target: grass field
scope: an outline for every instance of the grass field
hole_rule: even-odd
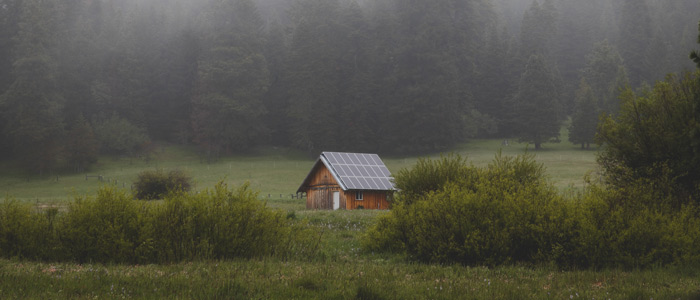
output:
[[[31,262],[12,259],[0,259],[0,299],[80,299],[95,298],[266,299],[700,299],[700,270],[681,267],[666,267],[650,270],[581,270],[561,271],[552,266],[508,266],[492,268],[416,263],[401,255],[368,253],[361,250],[360,236],[382,211],[306,211],[304,201],[278,196],[294,193],[316,159],[288,149],[267,149],[256,155],[241,155],[229,157],[212,164],[203,163],[193,151],[176,147],[162,147],[150,161],[106,158],[87,174],[63,174],[49,178],[29,178],[13,174],[9,165],[0,166],[0,192],[24,201],[39,202],[63,202],[76,195],[91,194],[106,183],[85,175],[101,175],[112,184],[128,188],[139,171],[156,168],[184,170],[194,177],[197,190],[210,187],[220,180],[236,185],[249,181],[254,189],[259,190],[269,206],[287,211],[298,220],[305,220],[322,231],[320,248],[316,256],[283,261],[272,259],[191,262],[169,265],[150,265],[140,266]],[[596,168],[594,151],[583,151],[569,143],[545,144],[546,149],[532,153],[546,166],[554,184],[562,190],[583,186],[583,176]],[[499,150],[507,156],[526,152],[526,145],[513,143],[506,147],[497,140],[478,140],[455,147],[452,151],[466,156],[476,165],[487,165]],[[413,165],[417,157],[382,157],[392,172]]]
[[[38,178],[19,174],[8,162],[0,163],[0,197],[11,197],[20,200],[42,203],[61,202],[79,195],[92,194],[101,186],[110,183],[129,190],[137,174],[144,170],[160,168],[165,170],[180,169],[194,177],[196,190],[213,187],[220,179],[237,186],[248,181],[253,189],[260,191],[261,197],[284,198],[294,194],[314,163],[315,157],[310,157],[299,152],[280,148],[268,148],[261,150],[257,154],[228,156],[214,163],[205,163],[193,150],[181,147],[163,146],[157,149],[150,160],[107,157],[101,158],[99,163],[88,172],[77,174],[60,174]],[[567,142],[556,144],[545,144],[545,149],[538,151],[528,150],[528,145],[509,142],[510,146],[503,146],[501,140],[476,140],[455,147],[451,152],[459,153],[465,156],[476,165],[481,166],[488,164],[499,150],[505,155],[515,155],[527,152],[535,154],[537,160],[545,165],[553,183],[561,190],[572,187],[577,188],[583,186],[583,178],[586,173],[596,169],[595,151],[585,151]],[[412,166],[418,157],[403,157],[381,156],[388,168],[393,172]],[[437,152],[429,157],[440,157]],[[97,175],[102,176],[103,181],[98,180]]]
[[[612,269],[604,270],[563,271],[547,266],[532,267],[512,266],[490,268],[415,263],[401,256],[362,252],[358,238],[382,211],[360,211],[297,211],[296,218],[306,220],[323,231],[321,248],[315,257],[286,260],[270,259],[218,261],[201,261],[167,265],[114,265],[28,262],[15,260],[0,259],[0,299],[7,299],[127,299],[132,298],[167,299],[698,299],[700,295],[700,270],[678,267],[630,271]]]

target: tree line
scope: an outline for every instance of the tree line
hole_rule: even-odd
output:
[[[694,66],[686,55],[693,46],[700,3],[693,0],[672,1],[650,0],[520,0],[516,1],[462,0],[437,1],[421,0],[210,0],[206,1],[124,0],[0,0],[0,140],[0,153],[33,172],[44,173],[63,166],[79,171],[96,162],[98,154],[134,155],[150,150],[153,141],[196,145],[208,159],[265,145],[291,146],[314,155],[323,150],[416,153],[440,150],[474,137],[516,138],[536,145],[558,140],[561,124],[571,116],[570,141],[585,147],[591,143],[600,112],[615,114],[619,108],[618,95],[622,87],[638,88],[662,78],[665,74]]]

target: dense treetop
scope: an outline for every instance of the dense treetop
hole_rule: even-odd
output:
[[[626,0],[447,0],[234,0],[180,1],[153,0],[0,0],[0,141],[0,154],[22,163],[28,171],[40,173],[66,167],[80,171],[94,162],[98,152],[132,156],[148,149],[152,141],[197,145],[209,159],[262,145],[290,146],[316,155],[320,151],[365,151],[389,153],[414,153],[441,150],[476,136],[517,138],[537,144],[557,138],[557,132],[548,127],[545,133],[523,133],[521,129],[538,126],[545,118],[552,128],[584,106],[590,119],[592,110],[616,111],[619,88],[629,84],[633,89],[663,78],[664,74],[694,67],[687,54],[696,47],[698,0]],[[535,76],[533,56],[546,72]],[[518,117],[526,106],[530,117]],[[583,77],[589,87],[580,90]]]

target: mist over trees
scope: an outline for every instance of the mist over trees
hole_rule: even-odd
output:
[[[209,158],[266,145],[295,147],[314,155],[321,151],[366,151],[390,153],[419,153],[444,149],[474,137],[517,138],[537,145],[558,138],[558,127],[571,115],[575,144],[590,143],[590,125],[601,111],[613,115],[619,110],[618,94],[623,87],[637,88],[663,78],[665,74],[695,67],[687,53],[697,47],[699,1],[693,0],[446,0],[209,0],[205,1],[163,0],[0,0],[0,141],[0,155],[20,162],[30,172],[43,173],[62,167],[81,171],[96,161],[97,153],[132,155],[148,150],[152,141],[196,145]]]

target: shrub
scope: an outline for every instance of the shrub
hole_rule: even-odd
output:
[[[544,178],[543,168],[529,155],[513,158],[497,156],[493,163],[486,168],[479,169],[466,165],[465,161],[455,156],[437,161],[423,160],[417,170],[399,172],[397,182],[403,180],[400,176],[430,173],[439,174],[454,174],[452,170],[462,170],[460,175],[439,184],[432,181],[430,189],[437,188],[418,197],[416,191],[408,196],[401,194],[402,201],[385,217],[380,218],[377,224],[369,230],[364,240],[365,247],[374,250],[402,250],[411,256],[423,261],[446,263],[457,262],[470,265],[481,264],[495,265],[519,261],[530,262],[547,260],[552,237],[556,235],[557,226],[551,220],[558,217],[561,201],[553,187]]]
[[[36,213],[32,211],[32,206],[10,199],[5,199],[3,203],[0,203],[0,256],[5,257],[15,257],[35,259],[38,258],[49,258],[54,255],[56,250],[53,232],[53,224],[55,217],[54,213],[46,214]]]
[[[190,190],[192,185],[192,178],[180,170],[173,170],[166,173],[161,169],[153,171],[144,171],[139,173],[137,179],[134,184],[135,196],[138,199],[146,200],[161,199],[167,194],[173,192],[186,192]]]
[[[410,205],[414,200],[430,192],[436,191],[442,188],[449,182],[464,182],[472,178],[478,173],[478,169],[467,163],[467,160],[458,154],[450,154],[447,156],[441,156],[439,160],[435,160],[420,158],[412,169],[401,169],[395,177],[395,184],[397,189],[401,191],[400,196],[396,198],[396,202],[403,202]]]
[[[474,169],[474,176],[460,176],[458,180],[447,180],[436,189],[422,193],[413,193],[408,200],[400,201],[391,212],[379,218],[363,237],[363,247],[368,250],[402,252],[420,261],[474,265],[494,265],[518,263],[555,263],[563,268],[601,268],[612,267],[635,268],[672,264],[700,264],[700,208],[693,203],[684,204],[679,210],[671,199],[673,195],[660,188],[667,185],[649,184],[650,180],[643,178],[628,182],[627,186],[604,186],[590,185],[586,191],[569,199],[562,198],[547,181],[542,167],[531,156],[503,157],[497,155],[495,160],[485,168]],[[442,162],[425,160],[419,168],[440,174],[443,167],[455,168]],[[417,174],[417,169],[398,173],[399,177],[405,174]],[[401,193],[398,198],[409,197]],[[653,183],[663,182],[657,179]]]
[[[303,223],[293,223],[284,211],[267,209],[264,203],[257,198],[257,194],[251,191],[246,184],[234,191],[229,191],[226,185],[220,183],[211,191],[206,191],[193,196],[182,193],[169,195],[162,204],[155,204],[146,217],[146,225],[138,255],[147,261],[168,262],[196,259],[221,259],[239,257],[257,257],[270,256],[287,257],[291,255],[303,254],[307,251],[314,251],[313,233],[304,227]]]
[[[132,262],[135,254],[135,250],[138,245],[140,232],[139,215],[143,210],[142,205],[135,201],[126,193],[113,187],[104,187],[99,190],[96,198],[79,198],[68,206],[68,210],[62,218],[58,232],[63,248],[67,251],[69,259],[79,262],[108,262],[119,263]]]
[[[663,192],[655,191],[653,187],[646,186],[641,180],[636,187],[617,188],[593,186],[576,201],[577,216],[567,223],[572,224],[562,231],[570,237],[561,242],[555,259],[560,265],[570,267],[612,267],[635,268],[672,264],[688,264],[697,265],[700,261],[700,211],[695,204],[687,204],[677,210],[669,201],[661,200]]]
[[[43,260],[107,263],[167,263],[193,260],[266,257],[271,256],[284,259],[291,257],[310,257],[318,248],[318,236],[315,230],[301,222],[287,218],[287,213],[280,210],[270,210],[246,184],[233,191],[220,182],[214,190],[192,195],[183,192],[170,194],[161,202],[137,202],[127,192],[111,187],[101,188],[96,197],[79,198],[70,204],[66,212],[58,213],[56,209],[45,212],[33,211],[30,205],[7,201],[0,206],[0,257],[18,257]]]
[[[619,115],[603,117],[598,127],[597,142],[604,145],[598,159],[608,184],[619,187],[633,185],[635,180],[644,179],[655,185],[659,185],[674,197],[677,207],[688,202],[700,203],[700,159],[700,130],[698,102],[700,98],[700,70],[693,73],[685,72],[679,75],[668,75],[665,81],[657,82],[651,90],[647,90],[639,95],[628,89],[621,94],[621,107]]]

